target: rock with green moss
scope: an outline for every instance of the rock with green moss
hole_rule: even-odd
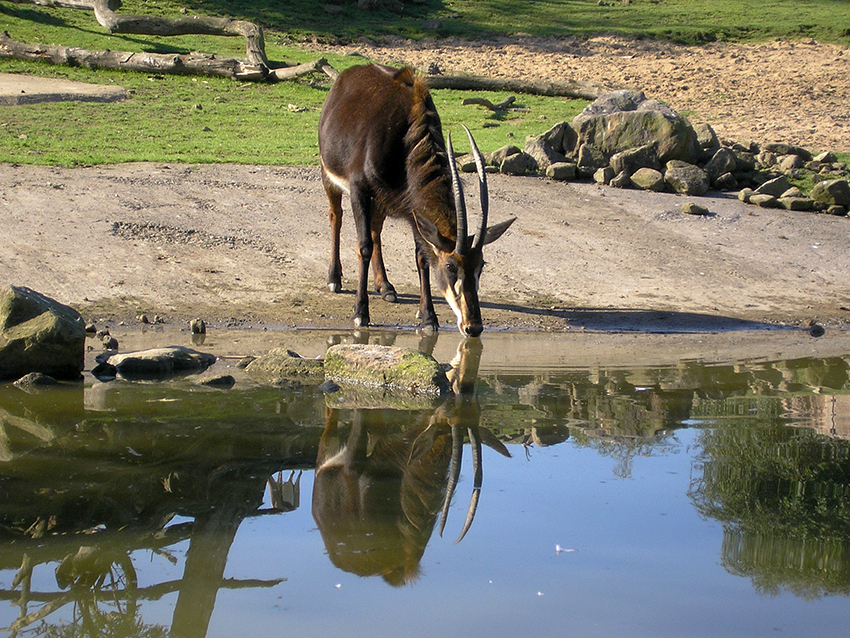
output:
[[[257,382],[272,385],[280,385],[290,381],[311,382],[320,383],[324,382],[324,369],[322,360],[304,358],[289,349],[283,348],[274,348],[267,353],[257,357],[244,367],[245,372]]]
[[[7,286],[0,290],[0,379],[16,379],[32,372],[38,372],[60,379],[78,379],[84,366],[85,338],[85,324],[77,311],[27,287]]]
[[[325,358],[324,369],[325,377],[332,380],[342,386],[353,385],[405,392],[416,395],[431,396],[445,396],[449,390],[449,385],[444,369],[433,357],[415,350],[391,346],[350,344],[340,344],[329,348]]]

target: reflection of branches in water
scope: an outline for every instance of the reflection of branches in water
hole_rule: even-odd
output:
[[[602,456],[612,457],[617,462],[613,470],[616,477],[626,479],[631,478],[634,460],[636,458],[646,458],[677,453],[681,446],[675,435],[664,432],[659,433],[652,437],[639,438],[623,437],[607,437],[601,438],[582,435],[581,431],[573,430],[573,440],[576,445],[593,449]]]

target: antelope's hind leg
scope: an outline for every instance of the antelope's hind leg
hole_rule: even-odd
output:
[[[372,222],[372,229],[371,233],[373,242],[373,250],[371,262],[372,271],[374,276],[375,291],[381,295],[382,299],[390,303],[397,303],[397,294],[395,288],[389,281],[386,272],[382,251],[381,235],[383,226],[383,218],[379,215],[375,215]]]
[[[342,292],[342,269],[340,257],[340,237],[343,214],[342,203],[342,191],[332,184],[323,171],[322,180],[329,202],[329,210],[328,214],[331,231],[331,255],[329,267],[327,284],[330,291],[334,293]]]

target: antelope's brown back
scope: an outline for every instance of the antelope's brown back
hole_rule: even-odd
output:
[[[319,124],[319,144],[323,165],[332,175],[352,181],[377,178],[386,186],[399,188],[403,179],[405,158],[404,137],[409,126],[416,81],[410,68],[398,69],[376,65],[350,67],[338,77],[326,98]]]

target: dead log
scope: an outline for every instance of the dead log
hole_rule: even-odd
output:
[[[478,97],[466,98],[462,101],[462,105],[480,105],[494,112],[502,112],[508,109],[516,100],[515,96],[511,96],[499,104],[494,104],[485,98]]]
[[[193,16],[176,18],[168,18],[155,16],[119,14],[114,11],[121,6],[121,0],[12,0],[17,3],[25,2],[38,5],[92,10],[98,23],[112,34],[132,34],[170,36],[194,34],[244,37],[246,41],[246,54],[248,65],[268,68],[262,28],[252,22],[223,18]]]
[[[94,69],[100,68],[170,74],[220,76],[243,80],[265,80],[269,72],[262,67],[248,64],[245,60],[233,58],[220,58],[214,55],[193,52],[189,54],[163,54],[126,52],[106,50],[96,51],[59,45],[29,44],[13,40],[6,31],[0,34],[0,57],[28,60],[35,60]]]
[[[439,75],[437,76],[427,76],[427,81],[430,88],[437,89],[471,90],[480,91],[504,91],[553,97],[567,97],[593,100],[610,91],[610,88],[579,81],[553,82],[541,80],[530,80],[499,78],[489,78],[478,76],[451,76]]]

